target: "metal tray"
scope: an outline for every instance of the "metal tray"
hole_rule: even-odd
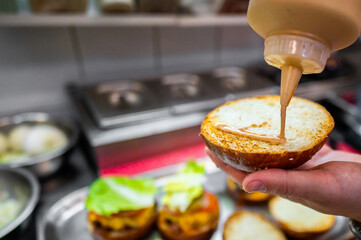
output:
[[[37,222],[37,240],[67,240],[71,239],[84,240],[91,240],[93,239],[87,228],[86,217],[86,212],[84,204],[87,194],[88,188],[82,188],[64,197],[52,206]],[[248,205],[241,207],[237,206],[235,201],[227,194],[226,187],[226,175],[214,166],[209,159],[202,160],[205,164],[207,172],[207,180],[205,184],[205,188],[212,192],[217,194],[219,199],[221,212],[218,228],[210,240],[222,240],[223,226],[228,217],[237,209],[245,208],[252,211],[262,212],[270,218],[267,208],[267,204],[263,205]],[[353,235],[350,231],[348,225],[348,219],[337,215],[335,224],[332,229],[314,240],[344,240],[353,238]],[[141,176],[154,177],[158,188],[162,187],[173,174],[184,165],[180,164],[167,167],[146,173]],[[158,240],[162,239],[156,229],[146,240]]]

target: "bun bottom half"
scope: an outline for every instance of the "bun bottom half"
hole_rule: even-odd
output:
[[[268,95],[241,99],[224,104],[210,112],[202,122],[200,135],[208,148],[221,160],[225,163],[239,170],[250,172],[268,168],[275,168],[290,169],[295,168],[303,164],[312,158],[323,146],[326,142],[334,126],[334,121],[331,115],[324,107],[319,104],[303,98],[293,97],[287,109],[285,131],[286,143],[271,143],[266,140],[262,140],[246,135],[242,135],[242,129],[247,129],[247,132],[260,136],[277,137],[280,132],[280,97],[276,95]],[[218,123],[226,127],[226,129],[219,128]]]
[[[291,169],[296,168],[307,162],[309,160],[322,148],[327,141],[328,137],[321,142],[316,145],[312,148],[304,151],[288,152],[280,154],[272,153],[250,153],[223,148],[223,147],[213,144],[205,138],[203,136],[203,139],[208,149],[212,152],[221,160],[225,163],[239,170],[249,172],[253,172],[264,169],[271,168]]]

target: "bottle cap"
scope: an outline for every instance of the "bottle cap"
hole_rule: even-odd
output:
[[[287,65],[292,65],[302,69],[304,74],[318,73],[322,72],[330,55],[331,51],[329,47],[322,43],[318,41],[311,38],[297,35],[283,35],[273,35],[265,39],[265,44],[264,57],[267,63],[278,68],[282,68],[282,66]]]

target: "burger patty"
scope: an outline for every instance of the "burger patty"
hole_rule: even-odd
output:
[[[212,229],[217,225],[219,216],[219,211],[218,202],[216,196],[208,192],[204,191],[203,195],[199,198],[194,201],[189,207],[186,212],[182,213],[177,211],[170,211],[166,206],[160,210],[158,218],[158,222],[159,228],[176,234],[195,235],[206,232]]]
[[[146,225],[149,221],[153,221],[156,214],[156,209],[155,204],[154,206],[138,210],[128,211],[122,211],[112,215],[108,216],[104,216],[91,211],[88,214],[88,221],[96,226],[101,227],[110,231],[118,231],[135,229],[142,226]]]

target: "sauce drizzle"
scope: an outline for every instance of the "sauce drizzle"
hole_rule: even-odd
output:
[[[283,105],[281,105],[281,127],[280,131],[279,138],[284,139],[285,139],[285,132],[286,116],[286,112],[287,106]]]
[[[248,137],[252,139],[259,140],[271,143],[272,144],[282,144],[286,142],[286,139],[276,135],[270,135],[255,133],[248,131],[249,128],[254,127],[260,127],[264,126],[268,124],[267,122],[263,122],[262,124],[256,125],[258,124],[253,124],[247,127],[239,128],[238,129],[224,123],[216,123],[215,126],[218,129],[227,132],[239,135],[239,136]]]

